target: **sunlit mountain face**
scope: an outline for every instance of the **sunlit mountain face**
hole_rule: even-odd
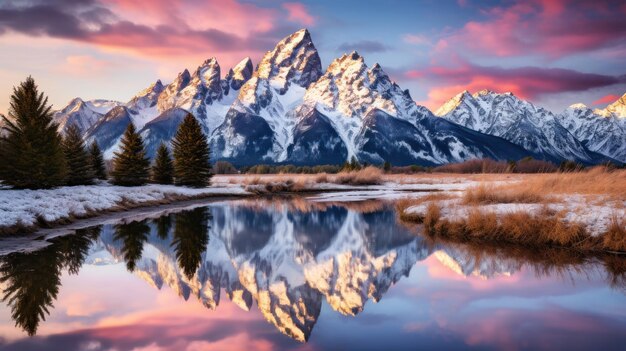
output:
[[[612,350],[623,343],[624,310],[614,309],[626,303],[626,265],[623,257],[585,257],[572,252],[550,251],[540,253],[503,247],[473,246],[434,241],[420,233],[419,227],[406,226],[397,219],[393,205],[381,202],[321,203],[304,200],[231,200],[146,219],[129,220],[79,230],[74,234],[54,238],[41,250],[16,252],[0,258],[0,278],[3,302],[0,312],[0,350],[38,350],[62,346],[64,350],[154,349],[159,350],[228,349],[320,349],[338,348],[379,349],[385,345],[398,349],[412,349],[417,345],[450,349],[505,348],[527,339],[529,348],[540,349],[558,341],[576,348],[587,348],[591,339]],[[520,323],[530,327],[512,331]]]

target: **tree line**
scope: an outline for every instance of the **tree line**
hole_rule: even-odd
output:
[[[4,184],[17,189],[44,189],[67,185],[92,185],[97,179],[104,180],[108,179],[102,152],[95,141],[87,148],[78,127],[74,125],[69,125],[63,137],[58,131],[58,124],[54,122],[52,110],[44,93],[40,92],[32,76],[15,88],[11,97],[8,117],[2,116],[4,124],[0,139],[0,178]],[[129,124],[120,142],[120,150],[114,153],[110,179],[112,184],[124,186],[137,186],[152,182],[160,184],[172,184],[195,187],[209,186],[211,177],[210,151],[207,139],[195,117],[189,112],[179,127],[172,142],[172,154],[166,144],[162,143],[152,164],[146,153],[144,142],[132,123]]]

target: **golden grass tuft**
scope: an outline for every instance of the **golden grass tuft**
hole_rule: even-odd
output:
[[[506,203],[540,203],[546,200],[545,196],[533,189],[522,188],[495,187],[482,184],[474,188],[467,189],[464,194],[463,199],[463,204],[474,205]]]
[[[611,251],[626,252],[626,219],[614,216],[607,230],[602,238],[602,245],[604,249]]]
[[[335,176],[334,182],[339,184],[356,185],[379,185],[383,183],[383,171],[377,167],[371,166],[367,167],[357,171],[343,172],[340,173]]]

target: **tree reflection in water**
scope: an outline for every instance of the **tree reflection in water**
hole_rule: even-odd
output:
[[[147,240],[150,232],[150,228],[145,221],[136,221],[128,223],[115,225],[115,229],[114,240],[118,241],[122,241],[122,253],[128,270],[132,272],[135,269],[137,260],[141,258],[144,244]]]
[[[179,266],[188,279],[192,278],[201,264],[202,254],[206,249],[209,239],[208,233],[210,214],[207,208],[198,208],[181,212],[174,215],[175,224],[172,245],[176,253],[176,258]]]
[[[40,321],[45,320],[57,297],[61,281],[60,276],[64,268],[71,274],[77,274],[85,259],[92,241],[96,239],[101,231],[101,226],[78,230],[76,234],[58,237],[51,240],[51,244],[40,250],[30,253],[13,253],[2,257],[0,264],[0,281],[4,286],[2,301],[10,305],[12,317],[16,326],[20,327],[30,335],[36,334]]]

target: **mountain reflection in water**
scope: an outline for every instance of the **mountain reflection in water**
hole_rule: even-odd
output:
[[[295,340],[303,342],[309,339],[325,303],[333,310],[347,316],[358,316],[369,300],[379,302],[395,283],[408,276],[414,266],[430,257],[460,277],[477,276],[486,279],[498,276],[514,276],[524,268],[541,277],[565,277],[577,282],[587,275],[602,276],[605,285],[626,293],[626,259],[617,256],[589,257],[565,250],[547,250],[540,252],[494,246],[472,246],[432,241],[420,235],[418,228],[405,225],[398,221],[393,206],[375,201],[335,204],[282,199],[278,200],[248,200],[219,203],[149,219],[81,229],[74,234],[51,239],[49,246],[31,253],[13,253],[1,258],[0,269],[3,302],[10,308],[11,318],[17,327],[32,335],[51,312],[62,285],[62,274],[77,275],[84,266],[125,264],[127,270],[159,290],[166,285],[185,300],[196,298],[210,310],[218,309],[222,292],[239,308],[249,311],[255,303],[263,317],[279,331]]]

